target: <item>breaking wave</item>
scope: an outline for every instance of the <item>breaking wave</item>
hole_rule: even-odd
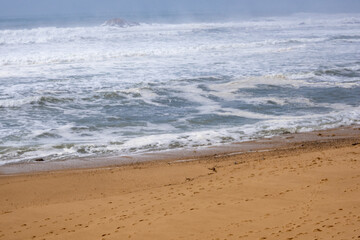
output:
[[[223,23],[143,24],[129,28],[121,28],[101,25],[82,27],[42,27],[23,29],[0,29],[0,165],[18,161],[30,161],[40,157],[48,161],[78,157],[132,154],[186,148],[196,148],[236,142],[290,132],[308,131],[359,123],[360,83],[360,41],[358,16],[295,16],[279,18],[275,17]]]

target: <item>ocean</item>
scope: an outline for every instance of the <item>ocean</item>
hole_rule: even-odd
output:
[[[289,133],[304,132],[360,123],[360,15],[331,15],[297,14],[291,16],[250,18],[238,20],[165,21],[154,21],[150,18],[142,19],[140,25],[123,28],[103,25],[105,19],[89,17],[75,20],[26,18],[20,19],[0,18],[0,165],[22,162],[31,162],[41,158],[47,161],[63,161],[69,159],[117,156],[186,149],[197,149],[245,141]]]

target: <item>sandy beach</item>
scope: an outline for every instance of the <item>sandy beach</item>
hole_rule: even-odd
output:
[[[188,161],[160,160],[123,166],[41,172],[0,176],[0,239],[175,239],[345,239],[360,239],[360,129],[354,127],[351,136],[338,139],[326,131],[316,134],[320,139],[297,142],[289,142],[280,148],[274,147],[265,151],[248,151],[241,154],[214,154],[200,157],[196,160]]]
[[[218,0],[196,1],[137,0],[79,1],[60,0],[46,1],[3,0],[0,6],[0,240],[236,240],[292,240],[360,240],[360,0],[276,1]]]

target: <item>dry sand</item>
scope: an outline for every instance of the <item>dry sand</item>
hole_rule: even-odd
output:
[[[285,148],[262,152],[223,156],[215,155],[201,158],[191,162],[158,161],[125,166],[93,169],[71,170],[0,177],[0,239],[188,239],[347,239],[360,239],[360,147],[359,138],[352,138],[318,141],[299,144],[288,144]]]

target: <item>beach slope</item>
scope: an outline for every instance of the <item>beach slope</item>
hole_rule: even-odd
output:
[[[353,139],[335,141],[311,142],[294,147],[238,155],[210,156],[191,162],[158,161],[126,166],[92,169],[73,170],[0,177],[0,239],[187,239],[360,239],[360,145]]]

